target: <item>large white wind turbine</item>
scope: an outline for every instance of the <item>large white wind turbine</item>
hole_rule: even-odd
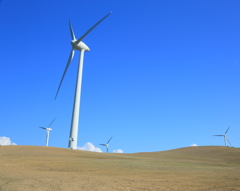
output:
[[[108,140],[109,141],[105,144],[98,144],[106,147],[106,151],[108,154],[109,150],[108,152],[108,147],[109,145],[108,144],[112,138],[113,136]]]
[[[46,127],[40,127],[38,128],[46,129],[46,146],[48,146],[49,138],[50,131],[53,131],[51,130],[53,129],[49,128],[55,120],[56,118],[48,125],[50,126]]]
[[[57,96],[63,80],[65,75],[74,55],[74,50],[79,50],[80,52],[80,56],[79,61],[77,78],[76,83],[75,94],[73,108],[71,125],[69,141],[68,148],[73,149],[77,149],[78,129],[79,118],[80,108],[80,100],[81,92],[82,78],[83,64],[84,52],[86,51],[90,51],[89,47],[84,43],[82,41],[92,30],[106,18],[111,14],[111,12],[108,14],[99,21],[94,25],[82,36],[78,39],[76,39],[70,22],[69,20],[69,24],[72,41],[71,42],[72,48],[63,74],[55,97],[55,100]]]
[[[224,135],[212,135],[215,136],[223,136],[224,137],[224,141],[226,147],[227,145],[228,147],[227,142],[232,146],[226,135],[230,127],[231,126],[229,126]]]

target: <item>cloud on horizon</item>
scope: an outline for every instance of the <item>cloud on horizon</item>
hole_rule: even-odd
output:
[[[195,144],[191,144],[190,147],[194,147],[198,146],[198,145],[194,143]]]
[[[89,151],[96,152],[104,152],[99,148],[94,146],[91,142],[87,142],[83,147],[77,147],[77,150]],[[115,151],[114,149],[112,153],[123,153],[123,150],[120,149],[116,149]]]
[[[113,153],[123,153],[123,150],[119,149],[115,150],[113,150]]]
[[[77,147],[78,150],[90,151],[95,152],[101,152],[103,151],[99,148],[94,146],[92,143],[88,142],[82,147]]]
[[[10,138],[6,137],[2,136],[4,137],[0,137],[0,145],[17,145],[17,144],[11,141]],[[0,1],[1,1],[2,0],[0,0]]]

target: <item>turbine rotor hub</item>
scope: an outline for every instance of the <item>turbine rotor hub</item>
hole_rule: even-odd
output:
[[[79,51],[83,50],[86,51],[90,51],[90,48],[84,43],[82,41],[78,43],[76,43],[76,40],[72,40],[71,43],[72,47],[77,50],[81,50]]]

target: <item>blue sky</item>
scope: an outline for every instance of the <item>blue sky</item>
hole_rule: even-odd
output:
[[[8,0],[1,0],[0,5],[0,27],[1,31],[0,40],[1,53],[0,58],[0,125],[0,137],[8,137],[15,143],[19,145],[45,145],[45,132],[38,126],[47,126],[57,116],[56,120],[51,126],[53,130],[50,134],[49,146],[67,148],[71,119],[77,64],[79,55],[77,51],[66,75],[57,99],[54,98],[71,49],[68,23],[70,19],[77,39],[84,34],[89,28],[110,11],[114,12],[90,33],[83,41],[90,47],[91,51],[85,53],[82,90],[78,146],[82,148],[85,143],[89,142],[103,150],[99,143],[105,143],[112,135],[109,150],[121,149],[126,153],[160,151],[189,146],[194,143],[200,146],[213,145],[223,145],[223,137],[213,137],[214,134],[223,134],[231,124],[231,127],[227,135],[233,146],[240,147],[240,86],[240,14],[239,10],[240,0],[198,0],[194,1],[184,0],[120,1],[103,0],[87,1],[46,1],[24,0],[20,1]]]

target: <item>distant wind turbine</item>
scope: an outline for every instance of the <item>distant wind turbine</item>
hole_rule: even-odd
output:
[[[89,47],[84,43],[82,41],[92,30],[106,18],[111,14],[111,12],[108,14],[100,20],[94,25],[82,36],[78,39],[75,38],[75,35],[72,27],[70,21],[69,22],[70,31],[72,40],[71,42],[72,48],[63,74],[59,85],[58,88],[55,98],[56,99],[62,83],[65,75],[72,60],[74,55],[74,50],[79,50],[80,52],[80,56],[79,61],[77,78],[75,90],[75,94],[73,108],[71,125],[69,141],[68,148],[73,149],[77,149],[78,131],[79,116],[80,110],[80,100],[81,92],[82,78],[83,64],[84,52],[86,51],[90,51]]]
[[[228,147],[227,142],[232,146],[226,135],[230,127],[231,126],[229,126],[224,135],[212,135],[215,136],[223,136],[224,137],[224,141],[226,147],[227,145]]]
[[[108,152],[108,147],[109,145],[108,144],[112,138],[113,136],[108,140],[109,141],[105,144],[98,144],[106,147],[106,151],[108,154],[109,150]]]
[[[56,118],[48,125],[50,126],[46,127],[40,127],[38,128],[46,129],[46,146],[48,146],[49,138],[50,131],[53,131],[51,130],[53,129],[49,128],[55,120]]]

